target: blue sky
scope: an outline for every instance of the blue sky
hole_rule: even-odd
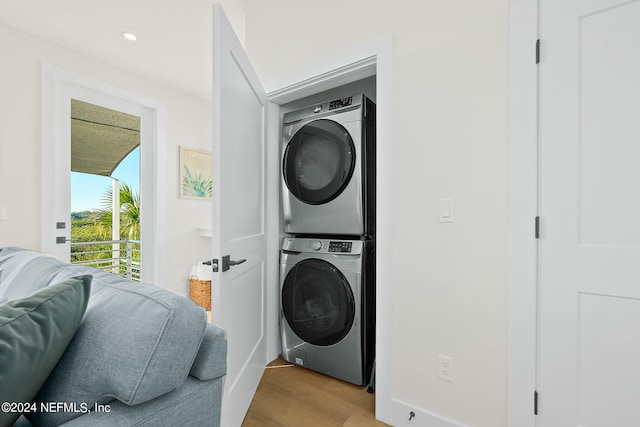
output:
[[[87,174],[75,172],[71,172],[71,212],[79,212],[101,208],[101,198],[104,192],[112,186],[112,179],[108,177]],[[126,183],[130,185],[135,192],[139,192],[140,174],[140,146],[134,150],[121,162],[112,175],[115,178],[119,179],[121,183]]]

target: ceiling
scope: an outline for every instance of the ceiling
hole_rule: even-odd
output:
[[[20,30],[39,36],[88,56],[94,57],[159,83],[207,100],[211,92],[212,0],[1,0],[0,5],[0,22]],[[244,12],[239,2],[245,0],[217,0],[223,5],[230,20],[238,33],[244,35]],[[126,41],[121,34],[125,31],[134,32],[139,39],[135,42]]]

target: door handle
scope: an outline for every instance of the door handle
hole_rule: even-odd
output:
[[[227,264],[227,265],[231,267],[231,266],[235,266],[243,263],[246,262],[246,259],[242,259],[238,260],[229,260]]]
[[[246,259],[231,260],[229,255],[227,255],[222,257],[222,273],[230,269],[230,267],[238,265],[246,262]],[[212,265],[213,272],[218,272],[218,259],[214,259],[207,264]]]
[[[229,270],[231,266],[235,266],[243,263],[246,262],[246,259],[232,260],[230,260],[230,257],[231,256],[227,255],[222,257],[222,272]]]

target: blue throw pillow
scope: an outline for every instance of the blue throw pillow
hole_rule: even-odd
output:
[[[20,405],[29,402],[34,398],[62,355],[75,334],[85,312],[90,294],[91,276],[78,276],[42,289],[29,297],[10,301],[0,306],[0,403],[9,402],[10,406],[0,408],[0,426],[11,426],[20,415]]]

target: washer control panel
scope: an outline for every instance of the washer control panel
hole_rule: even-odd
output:
[[[348,241],[330,241],[329,244],[328,248],[328,252],[352,253],[352,242]]]
[[[282,250],[287,252],[308,253],[316,254],[319,256],[323,254],[334,256],[347,255],[349,256],[361,254],[363,249],[363,241],[359,240],[339,240],[316,238],[299,238],[293,237],[283,239]]]

